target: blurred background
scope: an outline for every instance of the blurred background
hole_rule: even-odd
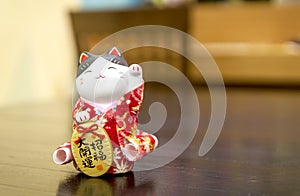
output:
[[[90,0],[46,0],[42,1],[30,0],[19,1],[15,0],[1,2],[0,10],[2,15],[0,19],[1,29],[0,33],[1,49],[1,77],[0,106],[23,104],[36,101],[45,102],[55,99],[69,98],[72,92],[78,55],[83,50],[91,50],[93,46],[105,37],[119,30],[132,26],[146,24],[158,24],[174,27],[190,34],[206,47],[213,56],[221,71],[226,85],[231,86],[296,87],[300,86],[300,22],[300,4],[298,0],[250,1],[230,0],[226,1],[210,0],[114,0],[110,1]],[[142,54],[149,54],[152,50],[154,55],[137,55],[137,50],[127,51],[124,58],[128,58],[129,63],[150,60],[166,61],[182,70],[194,85],[200,85],[204,83],[201,75],[192,64],[178,55],[166,50],[145,48],[138,51]],[[193,48],[184,45],[184,39],[181,46],[192,52]],[[152,38],[163,42],[164,37]],[[119,42],[121,48],[124,43]]]
[[[72,70],[76,62],[77,57],[75,51],[68,11],[74,7],[78,6],[80,2],[76,0],[49,0],[43,1],[29,0],[21,1],[13,0],[11,1],[3,0],[0,7],[1,12],[0,25],[1,23],[0,40],[1,44],[0,51],[2,61],[1,66],[1,75],[0,80],[1,84],[0,105],[22,104],[27,102],[44,101],[62,96],[66,96],[66,94],[70,94],[70,87],[73,75]]]

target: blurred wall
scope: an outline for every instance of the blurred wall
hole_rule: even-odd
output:
[[[3,62],[0,64],[1,72],[0,81],[1,85],[0,96],[0,106],[14,104],[18,104],[35,101],[46,101],[52,99],[60,98],[71,94],[72,86],[74,75],[74,69],[77,59],[68,11],[79,4],[78,0],[45,0],[41,1],[35,0],[5,0],[0,2],[0,11],[1,15],[0,20],[0,41],[1,45],[0,50],[0,56]]]

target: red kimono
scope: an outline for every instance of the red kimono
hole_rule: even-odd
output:
[[[118,102],[102,112],[101,108],[95,104],[91,103],[87,103],[84,99],[80,98],[75,105],[73,112],[73,129],[76,134],[73,133],[72,142],[72,149],[75,160],[74,165],[76,166],[81,163],[80,171],[82,168],[103,167],[96,164],[95,160],[101,160],[105,161],[111,158],[109,168],[105,173],[124,173],[129,171],[133,168],[134,162],[155,149],[158,143],[157,138],[153,135],[149,134],[137,129],[138,123],[138,115],[142,101],[144,85],[142,85],[122,96]],[[76,113],[88,110],[90,118],[87,124],[77,122],[75,118]],[[78,152],[74,156],[74,149]],[[112,148],[107,150],[102,148]],[[93,139],[87,139],[88,136]],[[70,143],[66,144],[70,147]]]

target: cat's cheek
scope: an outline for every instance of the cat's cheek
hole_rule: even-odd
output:
[[[79,81],[79,84],[80,86],[84,85],[84,81],[82,77]]]

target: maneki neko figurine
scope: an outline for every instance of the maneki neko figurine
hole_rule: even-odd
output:
[[[89,176],[96,177],[100,176],[106,173],[112,174],[125,173],[132,170],[134,162],[154,150],[158,146],[158,141],[156,137],[138,129],[138,115],[141,105],[143,97],[144,82],[142,78],[142,68],[137,64],[128,65],[118,48],[113,47],[103,55],[97,56],[87,52],[83,52],[80,57],[76,80],[76,87],[80,97],[74,107],[72,112],[73,120],[73,132],[71,142],[68,142],[58,147],[53,154],[53,161],[57,164],[65,164],[73,161],[75,168]]]

